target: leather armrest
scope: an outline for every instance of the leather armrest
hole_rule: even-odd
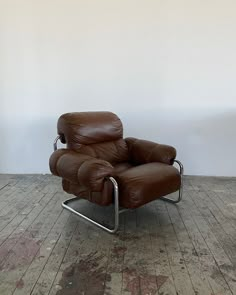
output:
[[[174,147],[167,145],[160,144],[153,142],[150,141],[133,138],[129,137],[131,138],[126,138],[125,140],[128,146],[130,160],[135,164],[141,164],[155,162],[160,162],[172,165],[176,156],[176,150]]]
[[[100,159],[92,159],[85,161],[80,167],[78,171],[78,179],[81,184],[91,189],[91,191],[102,191],[105,179],[105,178],[111,176],[113,170],[113,166],[108,162]]]
[[[87,155],[81,154],[71,150],[67,149],[58,149],[51,155],[49,164],[51,172],[56,175],[68,180],[73,183],[81,184],[87,187],[92,191],[101,191],[106,177],[110,176],[112,172],[113,168],[111,164],[106,161],[95,158]]]

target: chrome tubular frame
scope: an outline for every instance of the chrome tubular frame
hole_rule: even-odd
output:
[[[181,201],[183,192],[183,178],[184,168],[182,164],[179,160],[174,160],[174,162],[178,164],[179,168],[179,170],[181,178],[181,183],[179,191],[179,195],[177,200],[175,200],[165,197],[161,197],[160,199],[164,201],[166,201],[170,203],[174,203],[175,204]]]
[[[119,196],[118,185],[116,181],[113,177],[109,177],[108,179],[112,182],[113,186],[114,194],[114,210],[115,214],[114,221],[114,227],[115,228],[111,229],[101,224],[77,211],[71,207],[70,208],[69,203],[79,198],[74,198],[66,200],[67,201],[62,202],[62,207],[77,215],[90,222],[106,231],[110,233],[114,233],[118,230],[119,224],[119,214],[123,212],[123,210],[119,210]]]

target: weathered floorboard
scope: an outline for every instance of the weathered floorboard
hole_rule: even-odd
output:
[[[111,235],[71,214],[61,208],[61,202],[69,196],[62,191],[60,179],[49,175],[0,175],[0,295],[7,295],[83,295],[231,295],[236,295],[236,178],[199,177],[189,176],[184,179],[184,195],[181,203],[174,205],[158,200],[134,211],[128,211],[121,214],[121,224],[117,235]],[[113,211],[111,207],[104,208],[82,201],[74,205],[90,216],[107,224],[112,224]]]

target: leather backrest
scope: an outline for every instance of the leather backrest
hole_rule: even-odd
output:
[[[128,148],[126,143],[123,139],[123,128],[122,123],[118,116],[111,112],[74,112],[64,114],[59,118],[57,128],[58,126],[58,133],[61,137],[61,141],[67,144],[68,148],[82,153],[88,155],[108,161],[111,163],[116,163],[126,161],[128,160]]]
[[[128,153],[128,148],[126,143],[124,139],[119,139],[117,140],[111,141],[94,144],[88,145],[81,145],[81,146],[77,151],[83,154],[91,156],[97,158],[102,159],[111,163],[112,164],[116,164],[122,162],[126,162],[129,160]]]
[[[59,118],[57,128],[58,126],[58,134],[65,138],[65,142],[69,145],[75,146],[77,144],[79,145],[84,144],[86,145],[96,143],[116,140],[123,137],[123,127],[121,122],[119,118],[114,114],[110,112],[74,112],[64,114]]]

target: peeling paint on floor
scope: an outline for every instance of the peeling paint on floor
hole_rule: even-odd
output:
[[[61,279],[59,283],[60,289],[56,294],[59,295],[82,295],[86,294],[93,295],[100,295],[104,294],[105,283],[111,281],[112,273],[106,273],[106,263],[103,255],[99,255],[95,252],[88,255],[77,263],[74,263],[66,269],[64,271]],[[124,290],[133,295],[141,294],[155,295],[158,289],[167,281],[168,277],[161,275],[155,275],[139,271],[130,268],[126,268],[123,270]],[[114,247],[113,252],[119,255],[119,253],[123,254],[127,249],[124,247]],[[108,290],[106,290],[106,295],[111,295]]]
[[[13,270],[23,265],[28,264],[30,263],[40,248],[41,241],[33,238],[32,237],[30,233],[26,233],[28,234],[22,235],[19,239],[18,235],[17,237],[12,237],[13,248],[10,247],[12,244],[7,243],[2,245],[0,253],[1,257],[5,257],[0,262],[0,271],[4,272]],[[4,259],[7,258],[7,260]]]
[[[104,256],[99,254],[98,256],[96,252],[90,254],[85,258],[80,260],[78,263],[74,263],[63,272],[62,278],[59,283],[61,290],[58,290],[56,294],[59,295],[81,295],[85,294],[94,295],[101,295],[104,293],[105,281],[110,281],[111,279],[110,274],[106,274],[106,263],[105,266],[103,260]]]
[[[155,295],[158,289],[166,282],[168,278],[167,276],[159,275],[158,276],[146,273],[139,273],[135,270],[126,268],[123,272],[123,276],[125,285],[125,291],[128,291],[132,295],[142,294]]]
[[[24,282],[22,278],[15,283],[17,284],[15,284],[17,289],[22,289],[24,286]]]

